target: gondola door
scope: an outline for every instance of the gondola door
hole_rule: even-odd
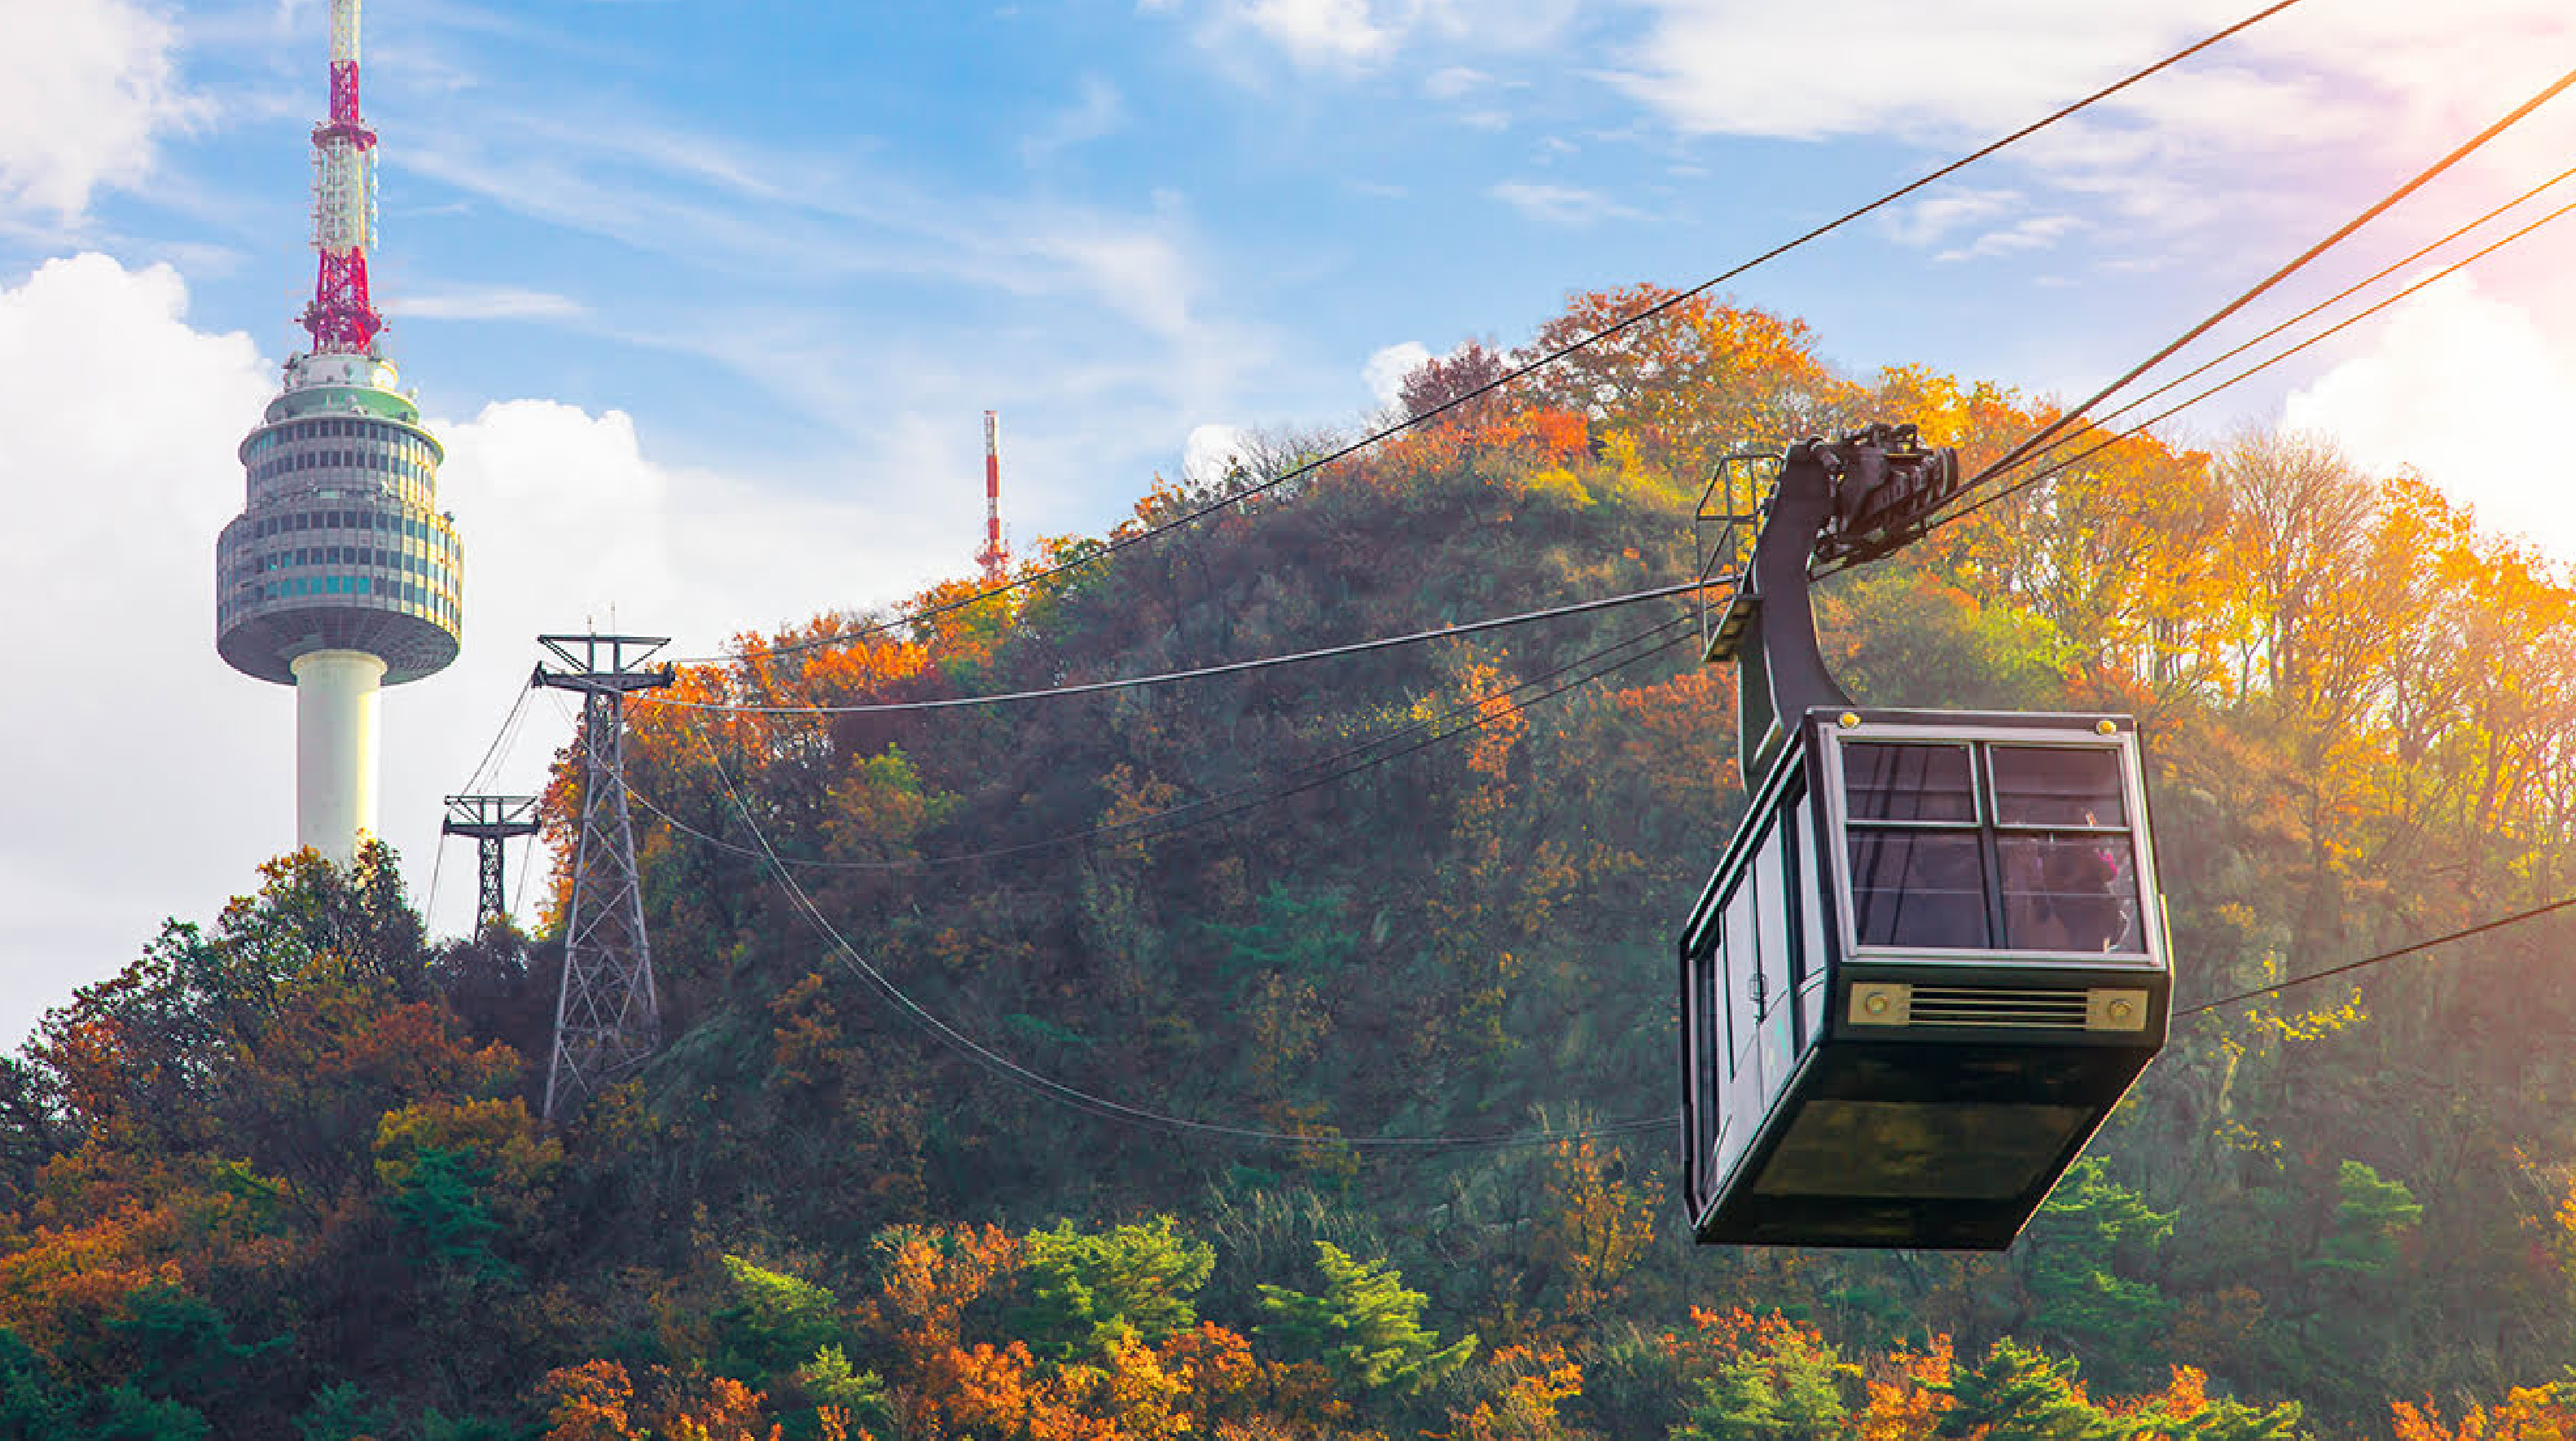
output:
[[[1796,940],[1790,921],[1793,902],[1788,892],[1791,875],[1787,856],[1792,830],[1788,813],[1783,809],[1758,848],[1749,879],[1754,888],[1755,954],[1749,986],[1755,1014],[1759,1060],[1767,1093],[1776,1094],[1789,1080],[1798,1051],[1795,1031],[1796,995],[1792,978],[1793,952]]]
[[[1754,875],[1747,871],[1724,908],[1718,961],[1727,1016],[1726,1049],[1729,1070],[1723,1107],[1725,1134],[1716,1175],[1728,1175],[1766,1112],[1768,1099],[1761,1032],[1761,1004]]]

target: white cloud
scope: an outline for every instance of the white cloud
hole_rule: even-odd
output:
[[[1480,71],[1465,66],[1448,66],[1435,71],[1425,79],[1423,88],[1426,94],[1435,99],[1447,101],[1455,100],[1492,84],[1492,77]]]
[[[385,306],[387,312],[396,319],[449,320],[575,320],[590,313],[583,304],[558,294],[506,286],[485,287],[436,289],[402,295]]]
[[[1285,50],[1298,64],[1326,68],[1361,68],[1386,59],[1395,49],[1399,36],[1393,28],[1378,21],[1368,0],[1250,0],[1239,8],[1241,20]]]
[[[1169,338],[1190,328],[1190,296],[1195,287],[1191,269],[1177,248],[1160,235],[1103,226],[1028,237],[1025,243],[1032,252],[1084,277],[1087,290],[1138,325]]]
[[[1433,357],[1427,347],[1416,341],[1405,341],[1379,349],[1370,356],[1364,368],[1364,376],[1371,391],[1381,405],[1393,406],[1398,401],[1404,379]]]
[[[2081,224],[2075,217],[2064,215],[2030,217],[2008,227],[1987,232],[1968,244],[1940,252],[1934,258],[1941,262],[1954,262],[2016,254],[2050,247]]]
[[[2196,28],[2193,5],[2160,7],[2152,19],[2117,8],[2068,7],[2043,0],[1978,0],[1933,11],[1893,8],[1879,0],[1805,0],[1802,4],[1754,6],[1697,0],[1646,0],[1651,19],[1615,82],[1686,132],[1748,134],[1806,139],[1932,124],[1986,128],[2033,118],[2081,89],[2115,77],[2133,61],[2157,54],[2160,40]],[[1785,57],[1830,54],[1829,64],[1783,64]]]
[[[2004,161],[2095,194],[2122,213],[2176,226],[2208,218],[2205,196],[2222,182],[2238,197],[2279,190],[2286,156],[2305,174],[2428,160],[2555,76],[2576,39],[2576,11],[2557,0],[2464,0],[2461,6],[2428,7],[2409,0],[2356,0],[2349,5],[2293,8],[2016,145]],[[1997,137],[2244,17],[2238,0],[2181,0],[2158,6],[2069,6],[2053,0],[1968,0],[1931,8],[1868,0],[1804,0],[1798,5],[1747,5],[1728,0],[1637,0],[1647,21],[1605,77],[1680,132],[1817,140],[1852,135],[1894,135],[1945,148]],[[2502,146],[2491,162],[2501,173],[2516,173]],[[1830,64],[1791,63],[1795,58],[1830,54]]]
[[[15,822],[0,839],[0,1040],[20,1034],[43,1009],[133,960],[167,914],[202,920],[256,881],[256,865],[293,845],[292,694],[230,672],[213,651],[212,558],[216,535],[244,500],[235,448],[275,391],[276,370],[242,334],[210,335],[188,326],[186,286],[166,266],[135,271],[96,255],[50,262],[0,298],[0,492],[16,498],[24,523],[0,529],[0,612],[20,618],[12,661],[29,684],[0,713],[0,775]],[[654,459],[631,417],[534,399],[487,404],[469,421],[430,420],[448,449],[438,502],[455,514],[466,548],[464,655],[447,671],[384,695],[382,820],[420,899],[440,870],[436,930],[457,934],[469,925],[474,880],[469,849],[436,866],[440,797],[464,785],[534,661],[533,636],[595,624],[674,636],[676,655],[713,654],[738,630],[775,628],[842,605],[901,595],[958,565],[972,545],[967,526],[897,488],[800,492],[752,477],[680,469]],[[948,455],[927,455],[917,436],[889,427],[888,462],[918,476],[953,470],[960,513],[979,490],[963,430]],[[552,706],[537,705],[498,786],[530,791],[567,733]],[[543,860],[515,850],[513,873]]]
[[[1191,429],[1185,442],[1183,472],[1185,478],[1196,483],[1221,478],[1244,452],[1248,441],[1247,433],[1239,427],[1220,423],[1203,423]]]
[[[1400,52],[1428,41],[1489,53],[1517,53],[1537,48],[1560,36],[1579,8],[1575,0],[1210,0],[1200,39],[1215,47],[1244,36],[1281,51],[1292,64],[1308,69],[1358,74],[1384,69]],[[1451,99],[1491,80],[1473,68],[1455,64],[1433,71],[1424,86],[1434,98]],[[1139,7],[1146,12],[1175,12],[1182,8],[1178,0],[1154,0]]]
[[[534,116],[514,116],[492,134],[427,136],[404,147],[401,163],[486,201],[563,229],[597,234],[734,279],[800,276],[822,283],[870,275],[920,279],[1094,303],[1161,335],[1190,324],[1196,274],[1188,251],[1193,237],[1183,208],[1158,193],[1152,214],[1127,215],[1060,202],[924,192],[893,176],[836,170],[800,172],[795,164],[744,153],[730,142],[637,119],[575,131]],[[532,149],[503,132],[545,132],[550,144]]]
[[[1097,75],[1084,76],[1078,98],[1068,107],[1051,116],[1022,141],[1021,149],[1024,162],[1038,164],[1065,150],[1113,134],[1124,127],[1130,117],[1123,97],[1114,85]]]
[[[186,325],[186,286],[166,266],[131,272],[104,256],[51,261],[0,296],[0,488],[19,513],[0,533],[0,612],[13,617],[13,704],[0,708],[0,785],[8,793],[13,824],[0,837],[0,1038],[15,1040],[44,1009],[135,958],[167,912],[208,919],[228,895],[252,886],[254,865],[284,845],[242,840],[245,832],[278,836],[292,824],[290,752],[265,740],[293,724],[291,699],[230,672],[213,653],[213,540],[243,500],[234,447],[272,393],[274,371],[244,334],[205,335]]]
[[[128,0],[9,0],[0,6],[0,29],[9,39],[0,49],[0,203],[47,210],[66,222],[86,210],[94,191],[106,185],[131,185],[152,171],[159,137],[191,123],[203,113],[203,104],[184,93],[175,74],[176,34],[167,21]]]
[[[2523,307],[2486,295],[2465,277],[2453,277],[2390,311],[2367,353],[2341,363],[2286,399],[2284,424],[2329,434],[2357,461],[2383,474],[2414,466],[2456,501],[2473,505],[2483,524],[2538,540],[2562,560],[2576,561],[2576,489],[2563,484],[2533,452],[2531,427],[2576,412],[2576,347],[2546,329]]]
[[[854,604],[906,594],[939,575],[961,569],[973,542],[964,522],[936,532],[919,493],[891,488],[813,493],[750,476],[678,467],[653,458],[632,416],[540,399],[491,402],[467,422],[430,421],[450,453],[440,477],[441,504],[454,512],[466,546],[466,653],[451,671],[387,697],[385,806],[387,835],[405,852],[415,889],[426,885],[441,795],[462,785],[536,658],[535,635],[597,627],[673,637],[672,657],[716,655],[741,630],[767,631]],[[555,710],[545,706],[499,782],[514,793],[534,793],[552,749],[568,738]],[[921,476],[952,472],[958,502],[980,494],[980,465],[969,465],[962,426],[953,458],[913,460],[916,437],[889,433],[886,444]],[[453,891],[443,888],[435,928],[455,934],[470,924],[471,870]],[[451,877],[472,855],[461,846],[447,860]]]
[[[1957,189],[1938,193],[1884,213],[1882,229],[1899,244],[1920,247],[1938,243],[1960,228],[1989,220],[2022,203],[2021,193],[2006,189]]]
[[[1506,203],[1529,218],[1551,224],[1573,227],[1587,226],[1604,219],[1635,218],[1639,212],[1614,202],[1596,191],[1539,182],[1509,181],[1488,187],[1487,196]]]

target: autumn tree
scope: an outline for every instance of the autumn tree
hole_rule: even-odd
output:
[[[1419,1323],[1427,1297],[1402,1285],[1402,1276],[1384,1261],[1358,1261],[1328,1242],[1318,1241],[1315,1258],[1327,1284],[1321,1296],[1263,1283],[1258,1289],[1266,1318],[1259,1332],[1293,1355],[1318,1359],[1348,1383],[1357,1387],[1418,1389],[1456,1371],[1471,1358],[1480,1342],[1472,1333],[1446,1345]]]
[[[1472,419],[1482,400],[1459,403],[1498,382],[1507,370],[1505,355],[1472,338],[1446,355],[1429,357],[1402,378],[1396,403],[1405,418],[1417,419],[1441,410],[1443,421]]]
[[[1149,1223],[1120,1225],[1104,1233],[1080,1232],[1068,1222],[1024,1237],[1024,1277],[1030,1300],[1017,1315],[1018,1326],[1044,1351],[1060,1357],[1104,1352],[1120,1341],[1152,1346],[1198,1323],[1190,1298],[1205,1284],[1215,1262],[1212,1246],[1177,1235],[1172,1217],[1160,1216]]]

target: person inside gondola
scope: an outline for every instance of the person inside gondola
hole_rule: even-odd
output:
[[[2007,845],[2006,923],[2012,947],[2022,949],[2095,954],[2129,949],[2135,906],[2126,886],[2119,854],[2100,834],[2061,834],[2017,840]]]

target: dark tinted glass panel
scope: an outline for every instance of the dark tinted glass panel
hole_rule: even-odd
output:
[[[1841,748],[1850,819],[1856,820],[1974,822],[1976,814],[1969,749],[1965,746],[1854,743]]]
[[[2054,826],[2126,826],[2119,753],[2107,748],[2032,747],[1995,745],[1990,749],[1998,824],[2009,825]]]
[[[1852,898],[1858,944],[1983,949],[1992,945],[1987,918],[1983,854],[1977,834],[1855,829],[1849,834]]]
[[[1761,1194],[1974,1200],[2009,1198],[2029,1190],[2093,1118],[2083,1107],[2022,1103],[1951,1105],[1819,1098],[1803,1107],[1753,1188]]]
[[[2072,832],[2037,836],[2004,835],[1999,840],[2007,946],[2020,950],[2066,951],[2088,954],[2142,954],[2146,947],[2132,850],[2125,835]]]

